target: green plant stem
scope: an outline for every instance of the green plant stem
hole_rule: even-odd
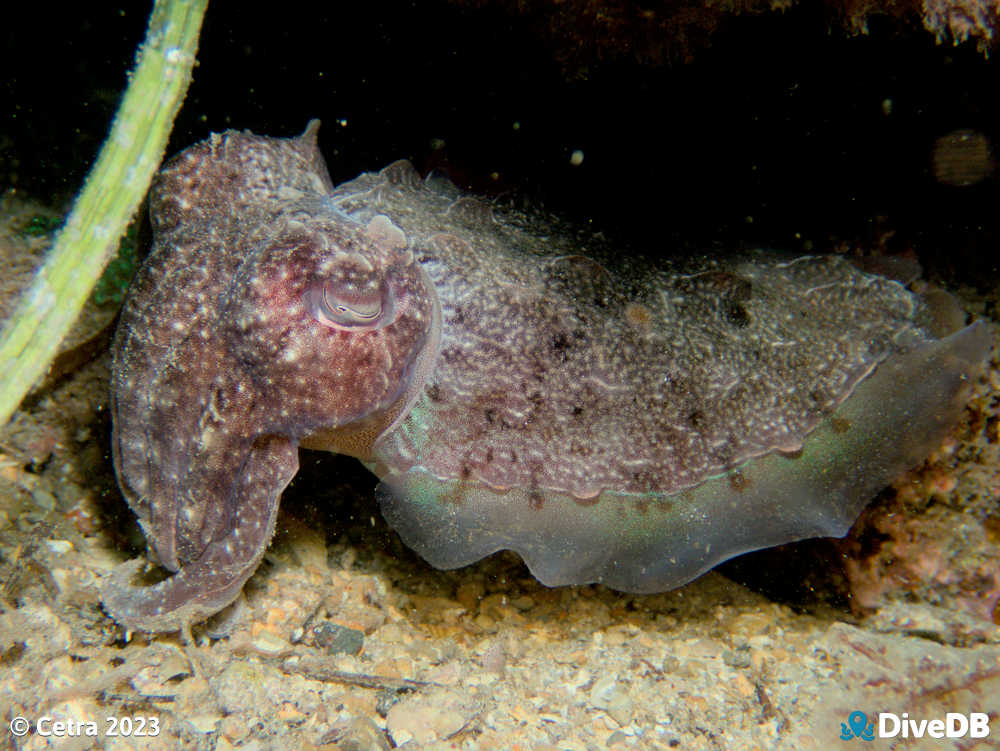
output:
[[[6,423],[32,385],[45,373],[60,343],[76,319],[141,202],[164,153],[173,123],[190,83],[200,30],[208,0],[155,0],[145,39],[139,50],[136,63],[109,135],[63,228],[58,232],[48,257],[10,320],[6,323],[0,343],[0,426]]]

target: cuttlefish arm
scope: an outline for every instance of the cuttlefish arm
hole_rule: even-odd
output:
[[[180,629],[209,617],[233,602],[257,567],[273,535],[280,495],[298,470],[298,450],[294,442],[285,437],[269,436],[257,440],[251,448],[230,501],[233,512],[199,556],[168,578],[156,584],[143,586],[135,583],[136,575],[146,566],[143,559],[133,559],[115,568],[103,587],[102,598],[105,607],[116,620],[124,625],[150,631],[168,631]]]

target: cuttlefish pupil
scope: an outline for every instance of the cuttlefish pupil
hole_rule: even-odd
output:
[[[395,302],[393,294],[390,288],[382,286],[374,292],[355,292],[335,289],[331,283],[311,287],[304,293],[303,299],[307,307],[321,324],[334,328],[348,330],[384,328],[394,321]]]

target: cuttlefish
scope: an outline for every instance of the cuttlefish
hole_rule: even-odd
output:
[[[282,139],[230,131],[193,145],[167,162],[150,191],[153,248],[128,292],[112,353],[113,454],[119,483],[148,540],[151,559],[171,573],[156,585],[136,583],[142,560],[120,564],[102,587],[105,609],[125,626],[149,630],[181,629],[228,606],[253,574],[274,532],[280,495],[297,471],[299,445],[355,456],[379,477],[380,510],[404,541],[437,568],[460,567],[502,549],[515,550],[546,585],[595,582],[629,592],[660,591],[679,586],[738,553],[807,537],[843,535],[869,500],[897,474],[925,459],[957,419],[990,341],[985,325],[957,319],[948,295],[918,295],[903,280],[867,271],[844,257],[759,251],[664,260],[661,248],[630,249],[545,214],[469,197],[438,175],[423,179],[406,161],[334,186],[318,147],[316,120],[298,138]]]

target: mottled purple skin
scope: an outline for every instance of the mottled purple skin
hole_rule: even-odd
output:
[[[138,567],[135,561],[118,570],[104,592],[105,607],[122,623],[152,630],[174,629],[214,613],[232,601],[255,569],[273,533],[279,495],[297,471],[297,444],[305,436],[350,424],[351,430],[341,433],[341,450],[363,456],[364,448],[405,407],[422,355],[435,348],[436,299],[413,256],[383,222],[356,224],[319,205],[333,188],[315,144],[316,123],[298,140],[278,140],[231,132],[191,147],[170,161],[156,178],[149,202],[155,240],[152,251],[130,291],[116,337],[112,386],[113,452],[122,490],[140,521],[156,561],[176,574],[156,586],[141,588],[127,583]],[[327,285],[392,297],[391,328],[358,327],[355,331],[323,325],[309,309],[308,294]]]
[[[458,566],[501,548],[515,549],[546,584],[597,581],[634,592],[670,588],[741,551],[818,534],[842,534],[875,490],[928,451],[956,417],[968,379],[987,348],[982,327],[937,331],[933,308],[898,282],[860,270],[843,259],[756,253],[725,261],[703,258],[673,265],[648,261],[544,215],[494,208],[437,179],[423,180],[403,161],[334,188],[316,145],[316,122],[298,139],[271,139],[230,131],[187,149],[165,165],[151,192],[154,249],[129,293],[115,344],[112,390],[114,457],[122,490],[144,528],[154,559],[174,575],[153,587],[132,583],[141,561],[118,568],[102,591],[105,607],[120,623],[149,630],[181,629],[231,603],[256,567],[272,535],[279,496],[297,469],[298,444],[360,457],[382,480],[381,509],[407,542],[437,566]]]

